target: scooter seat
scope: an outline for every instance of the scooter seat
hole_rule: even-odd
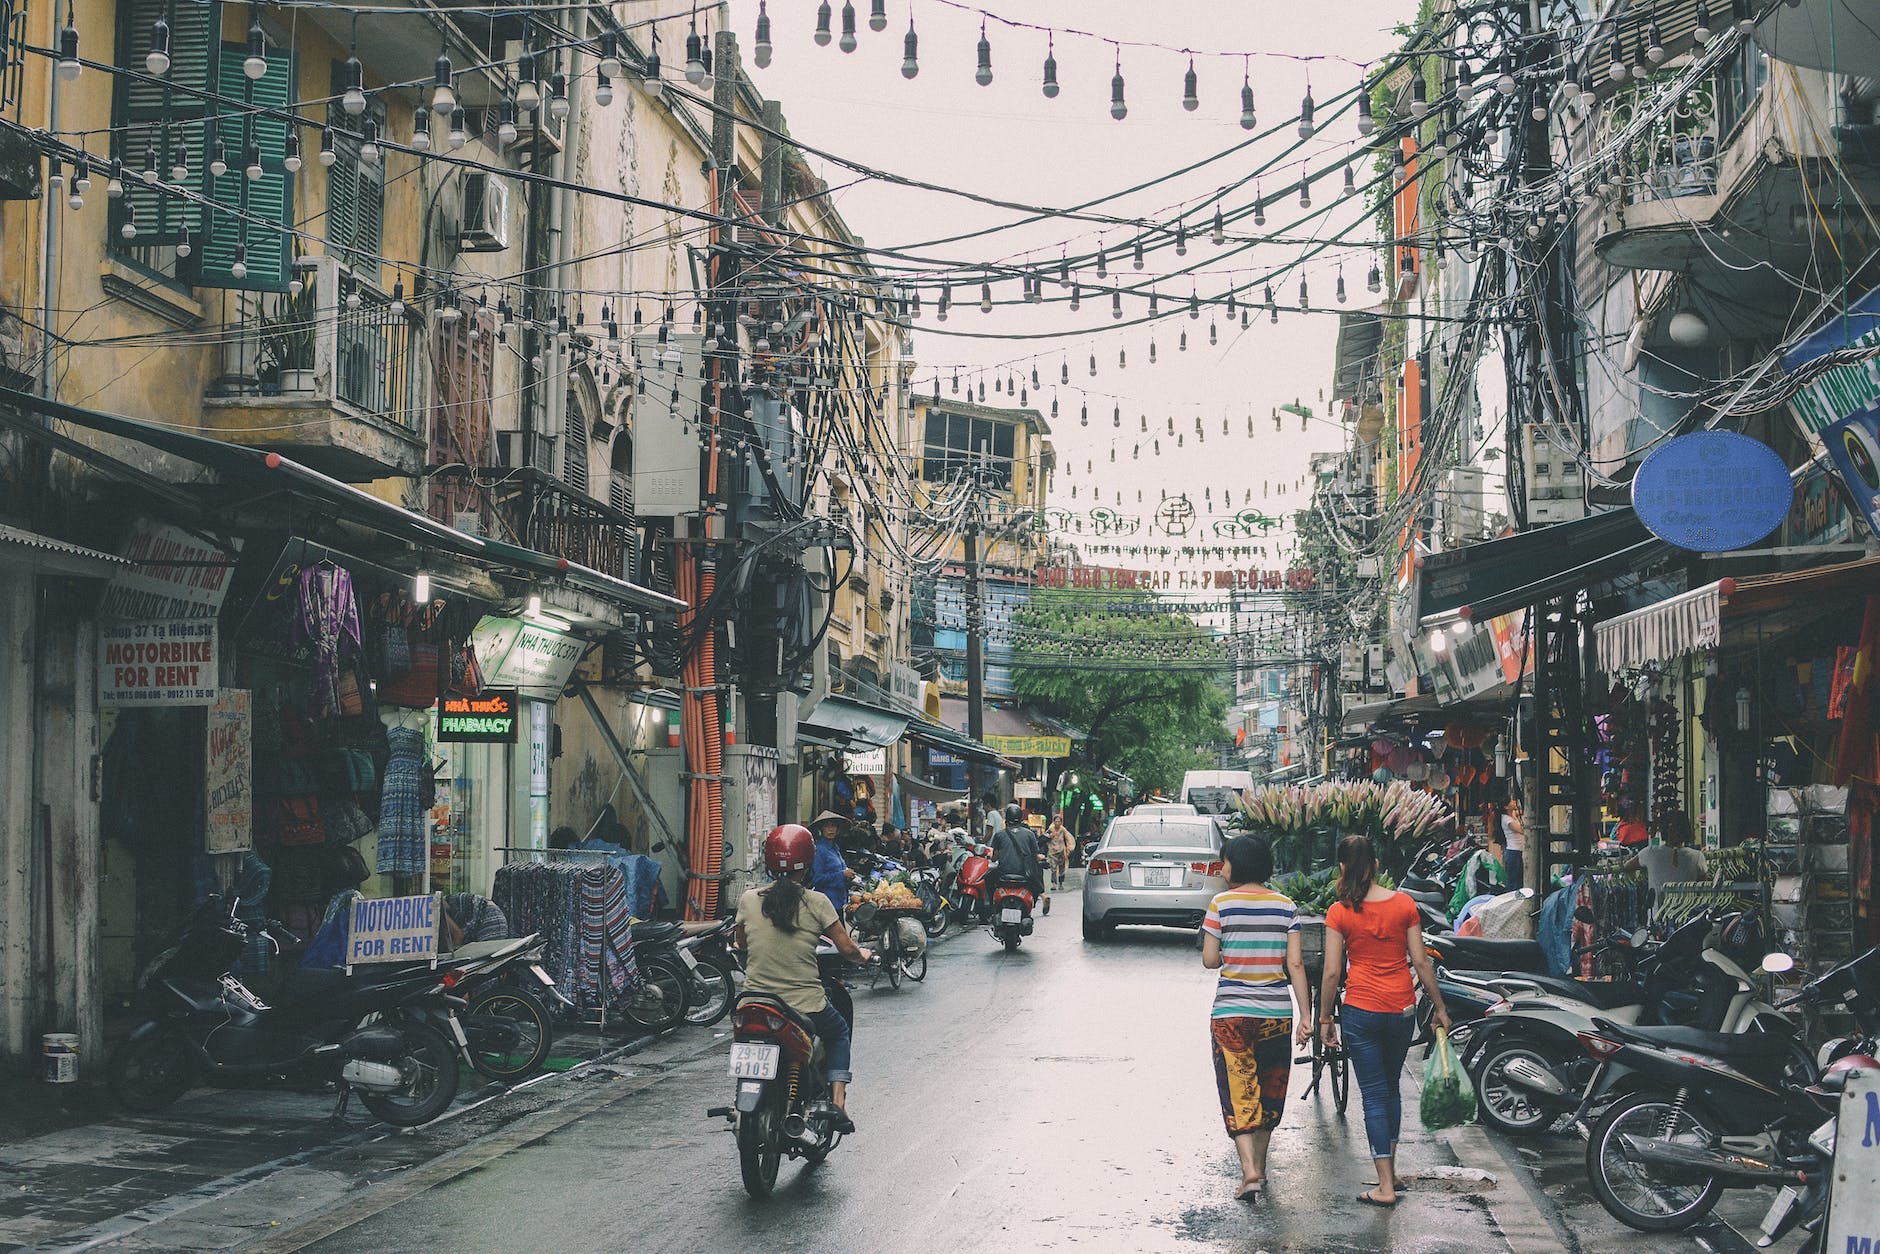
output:
[[[1007,873],[996,876],[995,884],[999,886],[1025,886],[1030,884],[1030,877],[1022,873]]]
[[[761,1005],[780,1014],[804,1031],[812,1040],[817,1039],[817,1032],[814,1024],[809,1018],[798,1013],[780,999],[769,994],[756,992],[744,992],[739,997],[735,1006],[741,1008],[751,1005]]]
[[[1522,971],[1544,969],[1542,953],[1538,942],[1531,940],[1506,940],[1447,935],[1433,939],[1436,948],[1442,951],[1444,965],[1463,970]]]
[[[1619,981],[1583,981],[1528,973],[1508,972],[1504,976],[1535,986],[1544,993],[1553,994],[1602,1009],[1612,1009],[1640,1004],[1643,1000],[1635,986]]]
[[[632,939],[637,943],[642,942],[656,943],[678,938],[682,930],[681,925],[675,922],[644,922],[631,924]]]
[[[1681,1049],[1727,1061],[1751,1063],[1774,1061],[1788,1057],[1792,1042],[1787,1034],[1766,1032],[1720,1033],[1679,1026],[1629,1026],[1595,1018],[1595,1024],[1602,1034],[1633,1043],[1662,1048]]]
[[[1449,900],[1449,895],[1439,890],[1422,890],[1406,888],[1400,890],[1416,901],[1438,907],[1445,907]]]

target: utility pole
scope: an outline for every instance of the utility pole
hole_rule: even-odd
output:
[[[984,728],[983,695],[983,646],[984,612],[979,560],[979,542],[981,530],[977,476],[968,488],[975,493],[971,510],[968,514],[964,536],[964,552],[966,576],[967,675],[968,735],[976,742],[983,742]],[[968,810],[969,832],[980,810],[980,771],[976,759],[968,757]]]

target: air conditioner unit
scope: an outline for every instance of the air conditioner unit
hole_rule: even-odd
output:
[[[507,183],[488,172],[469,173],[465,182],[462,222],[459,238],[460,247],[465,251],[476,252],[504,251],[509,247],[510,189]]]

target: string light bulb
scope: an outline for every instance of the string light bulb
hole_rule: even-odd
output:
[[[497,135],[499,142],[506,145],[515,143],[519,135],[517,124],[518,112],[516,102],[511,98],[505,97],[501,103],[499,110],[499,123],[497,129]]]
[[[342,110],[351,116],[358,116],[366,110],[367,100],[363,85],[363,65],[355,53],[349,56],[344,64],[342,73],[343,87],[341,99]]]
[[[1112,85],[1112,97],[1110,113],[1114,120],[1120,121],[1126,118],[1128,112],[1125,97],[1125,84],[1120,68],[1120,46],[1117,50]]]
[[[1695,10],[1695,24],[1692,34],[1693,40],[1700,46],[1707,46],[1713,35],[1710,10],[1705,0],[1698,0]]]
[[[1191,55],[1184,77],[1184,87],[1182,101],[1182,107],[1185,111],[1194,112],[1199,108],[1198,89],[1198,78],[1193,59]]]
[[[856,14],[852,0],[845,0],[842,12],[842,30],[838,46],[843,53],[853,53],[858,46],[856,27]]]
[[[567,96],[566,75],[558,69],[551,76],[547,111],[552,121],[559,122],[565,120],[570,110],[570,103]]]
[[[1257,125],[1254,96],[1250,81],[1250,76],[1244,74],[1241,92],[1241,110],[1240,125],[1243,130],[1252,131]]]
[[[982,18],[982,26],[977,46],[977,66],[975,74],[975,82],[982,87],[991,84],[993,77],[991,62],[991,51],[985,22]]]
[[[460,106],[452,108],[449,121],[448,142],[450,149],[455,150],[463,148],[467,142],[467,125],[466,110]]]
[[[990,313],[993,307],[989,283],[982,283],[981,290],[980,306],[982,313]]]
[[[136,207],[134,202],[125,202],[122,208],[122,219],[119,230],[121,238],[128,240],[135,238],[138,232],[136,221]]]
[[[251,6],[251,20],[247,35],[247,51],[243,63],[243,74],[251,80],[259,80],[266,75],[268,67],[266,55],[266,37],[260,23],[258,7]]]
[[[534,53],[526,50],[516,58],[516,76],[517,82],[514,94],[515,103],[520,111],[533,111],[541,105],[541,94],[537,78],[537,70]],[[649,77],[656,77],[656,71],[649,71]]]
[[[441,46],[434,65],[433,88],[431,98],[431,109],[441,117],[447,116],[458,103],[452,82],[452,64],[446,47]]]
[[[919,69],[917,57],[918,39],[913,18],[910,12],[909,26],[904,38],[904,58],[900,72],[905,79],[912,80],[918,75]]]
[[[368,118],[362,125],[362,139],[359,155],[360,160],[368,164],[378,165],[382,155],[378,142],[378,128],[376,122]]]
[[[180,184],[188,181],[189,174],[186,150],[180,141],[173,146],[171,166],[169,173],[172,181]]]
[[[759,68],[767,68],[771,65],[773,56],[772,31],[766,0],[760,0],[753,45],[753,63]]]
[[[1341,196],[1346,197],[1354,195],[1356,191],[1355,177],[1352,165],[1348,162],[1344,167],[1341,191]]]
[[[430,109],[422,104],[414,109],[411,147],[420,152],[429,152],[432,147],[430,125]]]
[[[334,133],[330,128],[322,127],[320,134],[320,145],[318,153],[319,164],[323,167],[330,167],[335,163],[337,156]]]
[[[150,40],[145,57],[146,72],[153,76],[162,76],[168,73],[171,65],[171,27],[160,13],[152,23]]]
[[[1225,244],[1226,240],[1223,212],[1218,203],[1214,209],[1209,240],[1217,247]]]
[[[611,77],[605,73],[597,70],[594,94],[594,99],[597,106],[604,107],[611,105],[614,97],[614,92]]]
[[[245,243],[238,243],[235,250],[234,259],[229,269],[230,276],[238,281],[246,278],[248,269],[247,262],[247,247]]]
[[[1054,54],[1054,35],[1048,31],[1047,55],[1043,67],[1042,94],[1047,98],[1055,99],[1059,94],[1060,88],[1057,77],[1058,66]]]
[[[833,40],[832,28],[833,10],[829,0],[823,0],[817,11],[816,24],[813,36],[815,44],[822,47],[828,46]]]
[[[290,173],[297,173],[302,167],[303,162],[300,137],[297,128],[290,126],[286,132],[283,143],[283,167]]]
[[[1309,138],[1314,134],[1316,129],[1314,120],[1315,106],[1309,83],[1301,104],[1297,132],[1302,139]]]
[[[73,0],[68,0],[66,23],[59,34],[59,53],[56,67],[59,77],[68,83],[79,78],[83,68],[79,58],[80,39],[75,24]]]
[[[878,33],[884,30],[887,25],[886,0],[871,0],[871,8],[868,25],[871,30]]]
[[[244,156],[244,172],[247,179],[252,182],[260,180],[264,173],[261,161],[260,147],[257,143],[251,142],[246,145]]]

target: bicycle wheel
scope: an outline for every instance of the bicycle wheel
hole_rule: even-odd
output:
[[[901,984],[902,976],[898,927],[895,920],[891,918],[887,922],[882,934],[879,959],[887,975],[891,988],[898,990]]]
[[[1332,1091],[1337,1112],[1342,1116],[1346,1113],[1350,1094],[1350,1081],[1351,1065],[1348,1051],[1341,1045],[1336,1052],[1336,1059],[1330,1062]]]

